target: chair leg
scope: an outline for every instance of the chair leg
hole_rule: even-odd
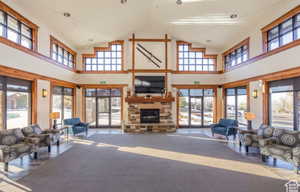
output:
[[[38,159],[38,152],[34,152],[34,159]]]
[[[236,140],[236,134],[234,134],[234,140]]]
[[[299,166],[295,166],[295,171],[298,176],[299,174]]]
[[[277,159],[275,158],[273,158],[273,166],[276,166],[277,162]]]
[[[52,152],[51,151],[51,145],[48,145],[48,153]]]
[[[249,152],[249,146],[245,146],[245,150],[248,155]]]
[[[8,167],[9,163],[7,162],[5,162],[4,165],[4,171],[7,172],[8,172]]]
[[[261,155],[262,162],[266,162],[266,156],[265,155]]]
[[[58,148],[60,145],[60,140],[58,139],[57,143],[56,144]]]
[[[240,140],[239,142],[239,146],[241,149],[242,145],[242,142]]]

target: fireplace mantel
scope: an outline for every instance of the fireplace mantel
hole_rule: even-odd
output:
[[[152,96],[148,98],[143,96],[132,96],[125,98],[125,101],[129,103],[152,103],[156,102],[165,103],[171,103],[175,101],[175,98],[171,96],[164,97],[160,96]]]

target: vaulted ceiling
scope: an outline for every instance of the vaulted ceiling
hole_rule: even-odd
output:
[[[216,49],[222,49],[240,32],[249,29],[249,25],[261,14],[268,8],[283,0],[184,0],[182,5],[177,5],[175,0],[127,0],[127,4],[121,4],[119,0],[18,0],[17,2],[27,11],[34,15],[54,30],[63,34],[68,41],[78,48],[99,42],[104,42],[119,39],[128,38],[131,33],[160,34],[168,33],[173,37],[183,40],[200,43]],[[67,18],[63,16],[64,11],[71,13],[71,17]],[[229,18],[231,14],[236,14],[239,16],[235,19]],[[93,42],[88,40],[93,38]],[[211,40],[210,44],[206,40]]]

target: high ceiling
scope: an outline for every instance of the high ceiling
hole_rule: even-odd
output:
[[[177,5],[175,0],[130,0],[125,4],[120,3],[121,0],[18,0],[18,3],[27,11],[34,15],[54,30],[64,35],[65,39],[78,48],[99,42],[105,42],[118,39],[128,38],[131,33],[156,34],[161,34],[168,33],[173,37],[179,39],[203,44],[216,49],[223,49],[239,32],[247,30],[249,26],[263,11],[282,0],[184,0],[182,5]],[[63,16],[64,11],[71,13],[71,17],[67,18]],[[229,18],[231,14],[237,14],[239,18],[233,19]],[[208,44],[207,40],[212,40]]]

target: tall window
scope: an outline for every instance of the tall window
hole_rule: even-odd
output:
[[[93,127],[100,128],[105,127],[103,128],[112,127],[120,127],[121,123],[121,116],[122,96],[121,89],[86,89],[85,94],[86,122],[91,123],[89,124]]]
[[[0,102],[1,100],[0,107],[0,129],[6,129],[21,128],[27,126],[31,123],[31,82],[27,81],[4,77],[0,77]]]
[[[289,79],[270,82],[270,119],[270,123],[273,127],[286,129],[289,130],[299,130],[300,122],[300,115],[299,117],[300,111],[300,78],[292,78],[294,79]]]
[[[111,45],[107,48],[101,47],[95,48],[95,55],[85,54],[83,55],[85,67],[85,71],[122,71],[123,59],[123,42],[121,41],[117,41],[109,44]]]
[[[71,88],[62,87],[58,86],[54,86],[56,87],[53,87],[52,98],[52,112],[59,112],[60,114],[61,119],[58,120],[58,123],[62,123],[62,120],[72,118],[73,116],[73,89]]]
[[[249,38],[248,38],[234,47],[224,53],[223,56],[224,61],[225,65],[225,69],[228,70],[245,62],[249,59]]]
[[[234,119],[238,121],[241,128],[242,127],[246,127],[247,125],[247,121],[244,116],[244,113],[248,111],[247,106],[247,88],[245,87],[239,87],[235,88],[230,88],[226,89],[226,105],[225,110],[226,108],[225,114],[226,118],[230,119]]]
[[[179,98],[178,96],[179,102],[179,116],[178,114],[180,128],[181,127],[196,127],[198,128],[203,127],[207,127],[213,123],[214,112],[215,104],[214,105],[215,94],[213,89],[180,89],[179,92]]]
[[[73,68],[75,67],[76,59],[76,52],[69,48],[61,42],[51,36],[50,38],[51,50],[51,55],[52,59],[61,64],[69,68]]]
[[[266,48],[267,51],[270,51],[290,43],[296,40],[300,39],[300,13],[299,7],[297,11],[295,8],[294,12],[296,12],[296,16],[295,14],[291,17],[292,16],[287,17],[284,21],[279,24],[274,25],[270,24],[270,26],[273,28],[269,29],[268,25],[267,28],[266,32],[263,28],[263,33],[265,33],[264,37],[264,41]]]
[[[203,48],[191,48],[191,44],[182,42],[177,42],[178,60],[178,70],[181,71],[199,72],[202,71],[216,71],[216,64],[217,56],[215,55],[205,55],[205,49]]]
[[[6,12],[2,10],[1,9],[2,7],[3,9],[3,3],[0,2],[0,12],[0,37],[2,37],[20,45],[29,49],[31,49],[35,50],[36,48],[35,44],[36,38],[35,34],[32,32],[37,32],[37,26],[31,23],[25,22],[23,22],[27,20],[22,19],[21,21],[20,17],[20,15],[15,13],[15,15]]]

